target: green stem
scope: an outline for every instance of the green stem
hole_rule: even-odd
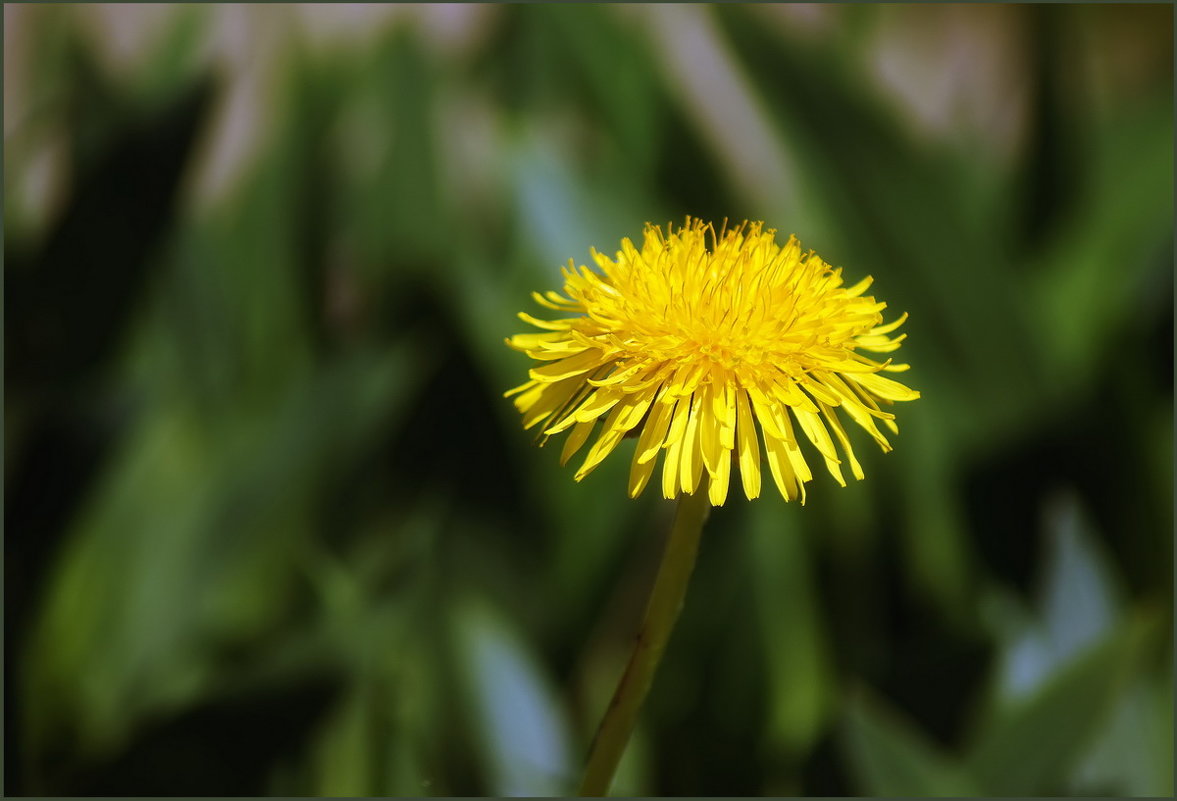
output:
[[[683,604],[688,583],[695,564],[701,532],[710,509],[705,483],[693,494],[680,497],[671,531],[633,652],[593,741],[585,774],[578,796],[605,796],[608,791],[642,705],[651,686],[654,675]]]

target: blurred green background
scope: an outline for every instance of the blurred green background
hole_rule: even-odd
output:
[[[903,355],[923,399],[898,410],[902,432],[887,456],[853,433],[868,478],[845,489],[818,475],[806,506],[738,497],[712,515],[684,613],[615,786],[615,794],[834,795],[1172,794],[1173,60],[1171,5],[1030,6],[129,6],[5,5],[5,792],[62,795],[560,795],[574,791],[591,735],[627,656],[673,506],[653,493],[628,501],[624,452],[577,485],[553,448],[537,449],[502,391],[523,381],[528,359],[504,347],[533,291],[559,287],[559,266],[639,234],[645,221],[764,219],[857,279],[871,273],[878,297],[911,314]]]

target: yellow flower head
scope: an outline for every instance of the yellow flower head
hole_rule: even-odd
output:
[[[563,293],[532,294],[542,307],[574,316],[545,321],[520,312],[519,317],[545,332],[511,336],[506,343],[541,363],[529,371],[530,380],[510,392],[527,428],[543,423],[542,438],[568,431],[561,462],[565,463],[587,442],[602,417],[600,433],[575,477],[579,482],[629,434],[638,436],[628,485],[631,498],[643,491],[663,450],[662,490],[667,499],[698,490],[705,470],[711,504],[720,506],[726,498],[735,458],[746,497],[757,498],[761,487],[759,430],[772,477],[785,500],[805,499],[805,484],[813,477],[800,445],[804,439],[819,452],[832,476],[845,487],[836,439],[856,480],[864,477],[836,409],[867,431],[886,452],[891,447],[875,421],[898,433],[893,414],[881,410],[879,404],[917,399],[920,393],[880,374],[907,370],[907,365],[876,361],[860,352],[887,353],[896,350],[906,335],[890,336],[906,319],[906,314],[885,325],[881,314],[886,305],[865,294],[871,277],[845,288],[840,273],[811,251],[803,254],[794,236],[782,247],[775,242],[776,231],[756,222],[716,233],[713,226],[690,218],[677,230],[647,224],[640,251],[627,237],[613,259],[591,250],[601,274],[569,261]]]

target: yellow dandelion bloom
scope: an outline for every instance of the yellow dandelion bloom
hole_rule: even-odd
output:
[[[884,304],[865,294],[872,278],[844,287],[840,272],[811,251],[803,253],[795,236],[780,247],[774,231],[757,222],[715,232],[712,225],[690,218],[677,230],[647,224],[640,250],[626,237],[614,257],[590,251],[600,273],[568,261],[563,292],[532,293],[538,305],[569,316],[547,321],[521,312],[519,317],[543,332],[510,336],[506,344],[540,362],[524,384],[509,391],[527,429],[543,424],[542,439],[567,431],[561,462],[566,463],[591,437],[600,421],[599,434],[574,478],[579,481],[605,459],[628,434],[637,438],[628,485],[631,498],[643,491],[662,453],[662,490],[665,498],[698,491],[705,472],[711,504],[724,504],[735,462],[747,498],[757,498],[761,489],[761,443],[774,483],[786,500],[805,499],[805,484],[813,477],[801,443],[814,447],[837,482],[845,487],[842,456],[856,480],[864,475],[836,409],[840,409],[887,451],[891,447],[876,421],[897,434],[894,416],[879,405],[916,399],[920,393],[881,374],[906,370],[908,365],[876,360],[864,354],[895,352],[906,335],[892,336],[907,316],[883,323]]]

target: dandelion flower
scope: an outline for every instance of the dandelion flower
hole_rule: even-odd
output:
[[[813,478],[805,450],[813,450],[837,482],[845,487],[844,464],[857,480],[864,475],[838,412],[866,431],[886,452],[891,447],[879,424],[897,434],[895,416],[881,407],[918,398],[920,393],[882,374],[904,371],[909,366],[867,356],[894,352],[906,335],[893,335],[907,314],[884,324],[884,303],[865,293],[872,278],[844,287],[841,273],[792,237],[781,247],[774,231],[757,222],[721,230],[690,217],[678,230],[647,224],[640,249],[626,237],[614,257],[590,251],[600,273],[570,261],[564,272],[564,292],[532,293],[538,305],[566,316],[550,320],[520,312],[519,317],[542,332],[514,335],[506,344],[538,361],[527,382],[509,392],[528,429],[542,424],[541,444],[554,435],[566,433],[561,462],[566,463],[601,428],[574,478],[579,481],[603,461],[627,435],[637,438],[628,485],[631,498],[642,492],[662,456],[661,490],[667,499],[699,491],[705,473],[711,505],[724,504],[735,464],[747,498],[757,498],[762,488],[761,453],[783,498],[805,500],[805,484]]]

